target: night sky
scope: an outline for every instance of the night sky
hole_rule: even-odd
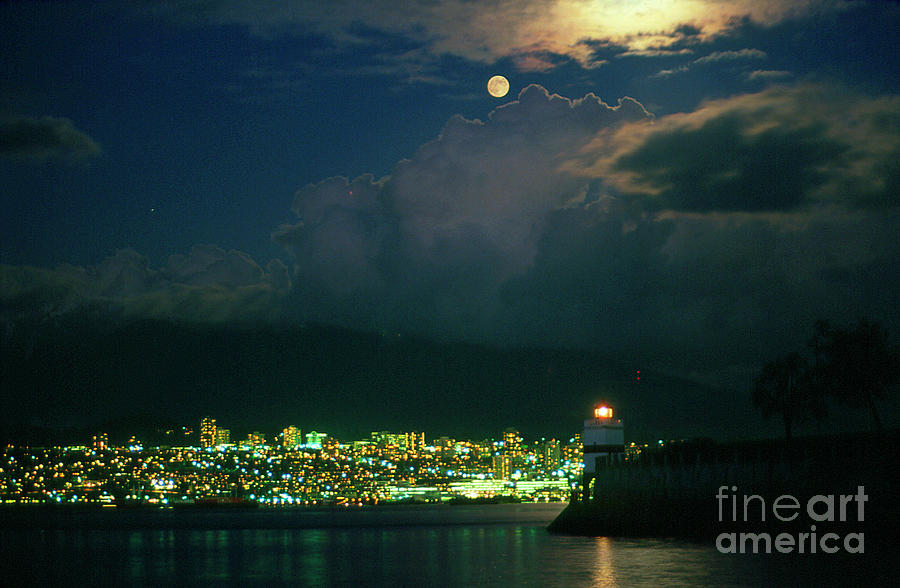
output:
[[[508,426],[551,434],[577,430],[593,400],[608,399],[644,435],[762,435],[768,432],[749,405],[749,384],[766,360],[804,347],[818,318],[845,325],[867,317],[900,334],[900,6],[897,2],[760,0],[404,2],[267,2],[178,0],[169,2],[6,2],[0,5],[0,301],[4,424],[86,426],[145,410],[180,420],[211,412],[236,428],[299,426],[346,432],[425,425],[436,432],[492,433]],[[509,95],[489,96],[486,81],[497,73],[510,79]],[[898,423],[895,404],[882,418]]]

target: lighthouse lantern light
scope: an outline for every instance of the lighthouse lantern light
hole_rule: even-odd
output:
[[[601,405],[596,407],[594,411],[595,418],[612,418],[613,414],[612,408],[605,405]]]

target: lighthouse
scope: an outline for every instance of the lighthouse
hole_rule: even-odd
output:
[[[605,404],[599,404],[594,409],[593,418],[584,420],[583,449],[583,456],[585,481],[596,474],[598,467],[624,459],[624,426],[621,420],[613,418],[613,408]]]

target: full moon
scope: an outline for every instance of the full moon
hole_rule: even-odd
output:
[[[510,85],[507,79],[503,76],[499,75],[494,75],[488,82],[487,87],[489,94],[495,97],[503,97],[508,93]]]

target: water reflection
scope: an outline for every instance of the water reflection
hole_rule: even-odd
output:
[[[176,585],[219,582],[264,585],[274,582],[311,586],[354,585],[381,586],[423,585],[444,586],[672,586],[846,585],[844,573],[871,565],[872,560],[850,559],[730,556],[717,553],[713,545],[674,541],[552,536],[538,523],[523,524],[411,525],[407,526],[288,529],[236,529],[0,531],[0,550],[17,568],[0,570],[5,585],[16,571],[26,574],[28,584],[65,584],[78,583]],[[862,576],[866,585],[882,577],[876,567]]]
[[[613,551],[612,540],[607,537],[600,537],[595,539],[596,548],[595,557],[595,570],[592,585],[605,588],[611,588],[619,586],[616,579],[616,568],[613,559]]]

